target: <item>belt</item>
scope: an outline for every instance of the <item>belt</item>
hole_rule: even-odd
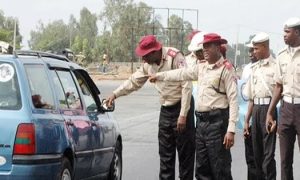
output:
[[[181,105],[181,101],[180,101],[176,103],[175,104],[166,106],[162,105],[161,107],[164,109],[169,109],[167,110],[172,109],[176,109],[177,108]]]
[[[288,103],[295,104],[300,104],[300,97],[293,97],[287,96],[283,96],[283,100]]]
[[[210,113],[209,111],[207,112],[201,112],[195,111],[195,115],[199,117],[204,118],[209,117]]]
[[[269,105],[271,101],[271,98],[270,97],[267,97],[263,98],[254,98],[254,104],[257,105]]]
[[[223,114],[225,112],[229,110],[228,108],[224,109],[217,109],[205,112],[201,112],[195,111],[195,115],[198,117],[206,119],[206,118],[210,117],[219,116]]]

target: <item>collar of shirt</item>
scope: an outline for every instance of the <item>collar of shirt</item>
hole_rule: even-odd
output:
[[[293,54],[294,50],[294,48],[289,46],[287,50],[289,52],[287,53]]]
[[[294,53],[300,50],[300,46],[296,47],[294,47]]]
[[[287,51],[288,53],[294,55],[295,53],[296,52],[300,50],[300,46],[294,47],[292,47],[288,46]]]
[[[253,68],[257,63],[258,65],[259,61],[255,61],[257,62],[251,63],[250,68]]]
[[[208,62],[205,62],[209,65],[207,65],[208,69],[212,69],[221,67],[223,65],[224,61],[225,61],[223,57],[221,56],[219,60],[215,63],[213,64],[208,64]]]
[[[163,68],[163,66],[165,62],[166,61],[167,61],[166,57],[167,59],[167,48],[163,47],[162,50],[162,56],[161,61],[158,67],[159,70],[162,66]]]
[[[268,58],[263,59],[259,61],[261,67],[262,66],[269,64],[270,61],[272,57],[271,58],[271,54]]]

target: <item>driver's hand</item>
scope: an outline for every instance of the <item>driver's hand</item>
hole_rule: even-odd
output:
[[[106,103],[107,107],[109,107],[109,108],[113,106],[114,101],[116,98],[115,94],[111,94],[107,99],[105,103]]]

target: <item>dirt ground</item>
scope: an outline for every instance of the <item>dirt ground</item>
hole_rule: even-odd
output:
[[[107,72],[102,72],[101,67],[100,67],[96,65],[90,65],[87,69],[87,70],[94,81],[105,80],[123,80],[128,79],[131,74],[132,74],[132,70],[130,64],[120,64],[116,65],[114,64],[115,65],[110,65]],[[240,77],[241,77],[242,72],[242,68],[237,68],[236,71],[237,76]],[[133,70],[135,73],[137,66],[138,68],[139,64],[135,64]]]
[[[127,65],[121,65],[117,66],[113,66],[109,68],[107,72],[102,72],[101,67],[97,66],[92,67],[88,67],[87,70],[94,81],[101,80],[124,80],[129,78],[129,77],[132,73],[131,67]],[[134,70],[135,72],[135,69]]]
[[[123,80],[128,79],[128,77],[132,74],[130,73],[114,74],[101,74],[89,73],[91,77],[94,81],[103,80]]]

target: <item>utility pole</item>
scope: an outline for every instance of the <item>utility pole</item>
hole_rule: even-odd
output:
[[[181,34],[181,45],[180,50],[183,51],[184,37],[184,9],[182,9],[182,19]]]
[[[69,26],[69,47],[71,50],[72,42],[72,28],[70,24]],[[95,42],[96,42],[96,41],[95,40]]]
[[[153,30],[152,34],[154,35],[155,33],[155,8],[152,9],[153,14],[153,18],[152,22],[153,28],[152,26]]]
[[[237,66],[237,57],[240,53],[238,49],[238,45],[239,31],[239,24],[237,27],[237,35],[236,40],[235,55],[234,63],[235,69]]]
[[[17,21],[15,17],[14,26],[14,30],[13,43],[13,51],[15,51],[16,47],[15,49],[16,45],[16,27]]]
[[[132,56],[131,61],[131,73],[135,72],[134,71],[133,67],[134,57],[134,36],[133,38],[134,34],[134,27],[132,27],[131,30],[131,58]]]

